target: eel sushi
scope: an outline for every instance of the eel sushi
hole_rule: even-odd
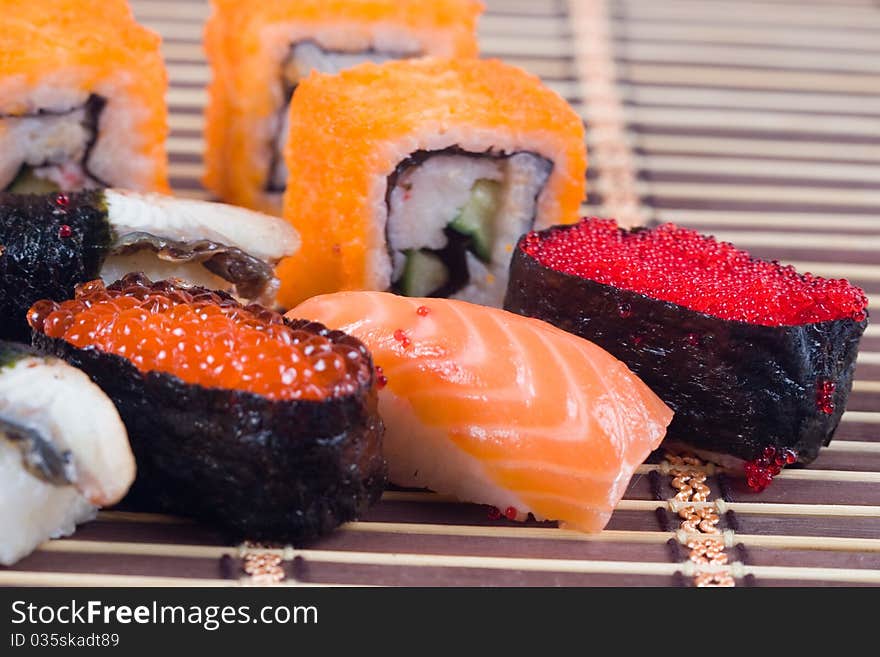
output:
[[[274,541],[299,541],[314,538],[357,516],[380,497],[386,481],[386,465],[381,453],[382,423],[378,416],[376,380],[369,352],[357,339],[308,321],[291,322],[258,305],[243,306],[228,295],[175,281],[152,282],[141,274],[131,274],[107,287],[99,279],[78,287],[74,300],[38,302],[28,314],[36,346],[63,358],[89,375],[114,401],[127,428],[138,466],[138,477],[128,498],[135,507],[183,514],[213,522],[232,536]]]
[[[206,118],[206,186],[224,201],[280,215],[288,174],[283,151],[289,130],[288,109],[295,89],[310,72],[335,73],[357,64],[426,56],[470,58],[478,56],[476,26],[483,5],[475,0],[262,0],[212,0],[213,11],[206,27],[205,44],[213,75]]]
[[[168,191],[165,139],[168,133],[166,99],[167,77],[160,49],[160,37],[136,23],[126,0],[2,0],[0,8],[0,191],[34,192],[73,191],[94,187],[117,186],[142,191]]]
[[[27,347],[0,341],[0,482],[0,565],[11,565],[31,552],[44,541],[73,533],[76,525],[94,519],[98,507],[114,504],[124,496],[135,477],[135,464],[125,429],[113,404],[82,372],[55,358],[38,355]]]
[[[272,266],[299,246],[296,232],[282,220],[239,208],[212,203],[110,189],[40,195],[0,194],[0,338],[29,340],[30,331],[24,318],[28,308],[40,298],[68,298],[76,285],[100,277],[111,283],[129,272],[139,271],[156,278],[177,277],[212,288],[229,291],[240,297],[272,305],[279,285]]]
[[[594,344],[539,321],[457,300],[409,298],[382,292],[343,292],[312,298],[291,311],[287,317],[304,317],[350,333],[364,341],[373,353],[380,376],[379,407],[386,426],[385,447],[391,481],[402,486],[425,487],[469,501],[494,505],[510,519],[524,520],[530,513],[539,519],[558,520],[570,528],[595,532],[604,528],[637,467],[661,442],[672,413],[626,366]]]
[[[583,123],[572,107],[534,76],[497,60],[444,60],[424,59],[361,65],[336,75],[314,74],[301,83],[292,101],[286,156],[291,175],[285,199],[285,216],[303,235],[304,248],[279,266],[282,305],[290,307],[313,295],[345,290],[390,290],[413,297],[448,297],[500,307],[504,295],[510,258],[517,239],[534,226],[541,228],[574,220],[585,191],[586,158]]]
[[[845,409],[852,382],[859,342],[867,324],[867,299],[863,291],[844,280],[831,280],[796,272],[793,267],[759,260],[732,245],[668,223],[651,229],[621,230],[613,220],[588,219],[574,226],[526,234],[515,251],[505,309],[545,321],[598,344],[622,360],[676,412],[666,441],[687,445],[730,467],[745,465],[749,487],[761,491],[785,465],[810,462],[831,439]]]

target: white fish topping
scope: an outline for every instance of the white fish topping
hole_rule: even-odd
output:
[[[52,358],[26,357],[0,370],[0,419],[36,432],[60,454],[70,453],[72,483],[92,505],[103,506],[115,503],[123,497],[134,480],[135,462],[129,444],[126,430],[113,403],[84,373],[60,360]],[[9,442],[5,435],[1,442]]]
[[[218,203],[177,198],[153,193],[139,193],[109,188],[105,193],[111,226],[118,234],[145,233],[182,242],[206,240],[237,248],[254,257],[272,264],[296,252],[300,244],[299,236],[295,229],[284,220],[242,208]]]

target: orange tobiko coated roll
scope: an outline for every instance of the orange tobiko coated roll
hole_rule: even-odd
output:
[[[285,150],[290,179],[285,198],[285,218],[299,230],[304,243],[297,255],[282,262],[277,272],[282,281],[281,303],[289,308],[313,295],[343,290],[390,290],[410,296],[452,297],[486,305],[501,305],[512,250],[520,236],[531,229],[575,222],[585,191],[586,153],[583,121],[566,101],[531,74],[496,60],[445,60],[426,58],[359,66],[336,75],[313,74],[299,85],[291,106],[289,134]]]
[[[478,54],[476,27],[484,5],[474,0],[271,0],[212,0],[212,14],[206,27],[205,44],[213,75],[206,121],[206,185],[224,201],[280,215],[282,197],[288,174],[281,151],[287,131],[286,118],[290,99],[299,82],[313,70],[334,73],[361,62],[429,56],[471,58]]]
[[[167,76],[160,50],[161,37],[137,23],[126,0],[0,0],[0,190],[31,192],[58,189],[68,191],[101,186],[125,187],[139,191],[168,191],[166,144],[168,129],[166,101]]]

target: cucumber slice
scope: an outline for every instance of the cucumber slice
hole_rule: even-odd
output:
[[[429,252],[414,250],[406,251],[406,261],[404,271],[399,285],[403,295],[411,297],[425,297],[442,288],[449,281],[449,273],[446,266],[438,256]]]
[[[9,186],[6,191],[11,193],[20,194],[45,194],[60,191],[59,187],[51,181],[39,178],[34,174],[33,169],[27,166],[23,166],[13,181]]]
[[[485,263],[491,262],[493,224],[501,202],[501,184],[495,181],[480,178],[473,186],[469,200],[462,208],[457,216],[450,224],[450,228],[472,238],[472,251]]]

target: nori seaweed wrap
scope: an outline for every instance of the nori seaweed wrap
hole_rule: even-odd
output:
[[[76,285],[101,277],[112,281],[131,271],[153,271],[234,292],[239,296],[273,304],[278,285],[272,267],[281,257],[295,252],[298,241],[295,231],[279,219],[219,204],[108,189],[39,195],[0,193],[0,339],[27,341],[31,335],[24,317],[28,308],[39,299],[69,299]]]
[[[30,195],[0,194],[0,339],[27,341],[31,335],[25,319],[26,310],[37,300],[43,298],[66,298],[71,295],[76,284],[94,279],[98,276],[111,243],[111,231],[102,192],[90,191],[69,195]],[[59,197],[63,199],[61,204],[56,202]]]
[[[79,288],[75,299],[61,304],[41,300],[29,314],[36,346],[57,355],[86,372],[114,401],[128,430],[139,473],[127,500],[137,508],[178,513],[212,521],[236,538],[299,542],[323,535],[342,523],[356,518],[380,497],[386,482],[386,465],[381,453],[383,427],[377,411],[377,388],[370,354],[357,339],[309,321],[290,321],[256,305],[244,307],[227,295],[171,281],[153,283],[136,274],[106,288],[98,280]]]
[[[852,383],[859,341],[867,325],[866,299],[862,291],[841,280],[824,280],[774,263],[762,262],[729,245],[671,225],[623,232],[613,221],[590,219],[572,227],[559,227],[524,236],[514,252],[505,309],[540,319],[592,341],[622,360],[676,412],[667,434],[667,442],[685,444],[697,449],[754,462],[748,470],[751,488],[760,489],[786,464],[811,462],[832,437],[844,411]]]

